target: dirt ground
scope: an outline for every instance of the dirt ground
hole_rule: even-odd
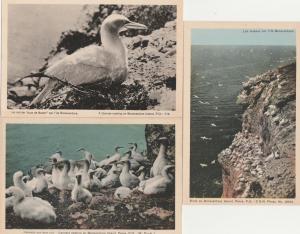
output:
[[[6,228],[9,229],[151,229],[155,230],[166,229],[175,229],[175,195],[155,196],[147,196],[138,191],[134,191],[130,199],[120,201],[113,197],[115,189],[107,189],[100,192],[93,192],[93,198],[90,204],[78,203],[73,203],[70,199],[70,191],[60,191],[53,189],[37,196],[50,202],[54,206],[57,217],[56,223],[48,225],[38,223],[27,220],[23,220],[15,215],[12,209],[6,210]]]

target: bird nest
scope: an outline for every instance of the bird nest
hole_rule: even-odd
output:
[[[150,99],[148,91],[145,86],[141,84],[137,81],[136,81],[131,84],[125,84],[109,86],[103,86],[103,84],[92,84],[78,87],[78,88],[62,85],[58,85],[53,91],[51,97],[50,97],[42,103],[32,108],[47,109],[90,109],[103,110],[107,109],[112,110],[146,110],[158,104],[156,100]]]

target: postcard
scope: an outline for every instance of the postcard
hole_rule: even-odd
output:
[[[58,120],[50,119],[28,120],[14,119],[10,118],[3,121],[2,128],[2,171],[1,175],[5,183],[1,183],[1,218],[1,230],[7,233],[151,233],[181,233],[181,148],[180,121],[174,121],[132,120],[126,124],[122,119],[86,119],[76,120],[62,119]]]
[[[296,101],[296,78],[300,76],[296,68],[299,61],[299,24],[287,23],[278,24],[258,23],[186,23],[185,28],[185,46],[184,119],[183,130],[184,164],[183,168],[184,180],[184,202],[190,204],[222,204],[226,203],[237,204],[300,204],[299,179],[296,174],[299,170],[299,148],[296,142],[296,106],[299,110],[299,105]]]
[[[172,0],[160,1],[155,0],[151,1],[118,1],[87,1],[69,0],[63,2],[59,1],[17,0],[6,0],[3,5],[3,40],[2,75],[3,79],[2,92],[2,115],[17,117],[27,116],[50,117],[118,117],[122,115],[129,117],[144,116],[149,117],[180,116],[182,104],[181,94],[182,90],[182,29],[181,2]]]

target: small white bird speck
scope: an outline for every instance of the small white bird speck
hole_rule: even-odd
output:
[[[216,124],[212,123],[211,124],[212,127],[216,127]]]
[[[216,160],[214,160],[210,162],[212,163],[210,164],[215,164],[216,162]]]
[[[204,102],[200,100],[198,101],[200,104],[209,105],[210,103],[206,101]]]
[[[200,163],[200,166],[203,168],[207,167],[209,165],[202,163]]]
[[[203,140],[207,140],[208,141],[212,140],[212,138],[207,138],[209,137],[201,136],[203,137],[199,137]]]

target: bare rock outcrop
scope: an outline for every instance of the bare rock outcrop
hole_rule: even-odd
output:
[[[234,139],[230,147],[222,151],[218,156],[218,160],[222,167],[223,175],[223,198],[295,198],[295,140],[296,118],[296,64],[292,63],[249,79],[248,81],[243,84],[243,89],[238,97],[237,102],[245,107],[245,111],[243,115],[242,131],[236,134]]]

